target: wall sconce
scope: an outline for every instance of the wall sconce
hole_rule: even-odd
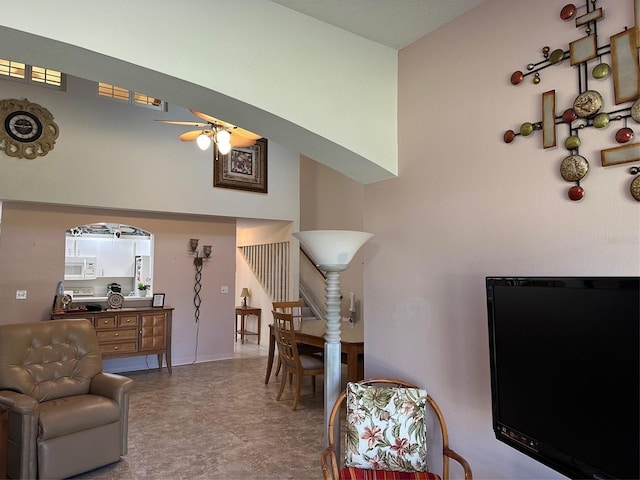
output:
[[[203,260],[211,258],[212,246],[208,245],[203,246],[203,256],[200,256],[198,249],[199,239],[190,239],[190,246],[191,254],[195,255],[194,262],[195,267],[202,266]]]
[[[244,298],[243,299],[242,306],[245,307],[247,306],[247,297],[250,297],[250,294],[248,288],[247,289],[246,287],[242,289],[241,294],[240,296]]]
[[[201,299],[199,294],[201,289],[201,284],[203,261],[211,258],[212,248],[210,245],[203,246],[202,256],[200,256],[198,248],[199,239],[190,239],[189,244],[190,252],[194,257],[194,265],[196,270],[195,274],[194,293],[195,321],[197,324],[199,320],[199,310],[201,303]]]

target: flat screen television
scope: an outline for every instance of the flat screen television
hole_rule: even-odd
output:
[[[489,332],[493,428],[497,439],[571,478],[639,478],[640,424],[639,412],[640,374],[640,277],[548,277],[486,277]]]

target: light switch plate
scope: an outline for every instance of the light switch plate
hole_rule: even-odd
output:
[[[225,285],[221,286],[220,292],[223,294],[229,293],[228,292],[228,286],[223,286]]]
[[[27,299],[27,290],[16,290],[16,299]]]

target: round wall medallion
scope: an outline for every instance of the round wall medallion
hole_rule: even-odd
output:
[[[52,149],[59,134],[58,126],[53,120],[53,115],[45,108],[26,99],[22,100],[13,99],[0,100],[0,150],[4,150],[7,155],[14,157],[31,159],[45,155]]]
[[[630,186],[630,190],[631,194],[635,200],[640,201],[640,175],[635,177],[632,181]]]
[[[633,104],[631,108],[631,116],[634,121],[638,123],[640,123],[640,99],[637,99]]]
[[[588,90],[577,96],[574,101],[573,110],[579,118],[586,118],[596,114],[603,107],[603,97],[596,91],[592,90]]]
[[[109,308],[116,309],[123,307],[124,297],[121,293],[116,292],[111,292],[107,298],[107,304]]]
[[[598,79],[603,79],[607,78],[610,74],[611,70],[610,66],[606,63],[600,63],[593,68],[592,73],[593,78]]]
[[[557,49],[553,51],[552,51],[549,57],[549,62],[552,64],[557,64],[561,62],[565,59],[564,55],[564,51],[561,49]]]
[[[572,150],[576,149],[581,145],[581,141],[579,137],[577,135],[573,135],[568,137],[565,141],[565,148],[568,150]]]
[[[583,157],[579,155],[570,155],[563,160],[560,167],[560,171],[561,175],[565,181],[576,182],[582,179],[588,173],[589,167],[589,162]]]
[[[571,187],[568,191],[568,196],[570,200],[575,201],[579,201],[583,199],[585,194],[585,192],[583,188],[578,185]]]

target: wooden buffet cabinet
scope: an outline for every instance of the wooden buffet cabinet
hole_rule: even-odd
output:
[[[100,348],[104,359],[118,358],[153,354],[157,354],[159,368],[162,369],[164,355],[168,372],[172,374],[171,355],[172,308],[168,307],[156,308],[148,307],[140,308],[126,308],[98,311],[81,311],[53,313],[51,319],[76,319],[85,318],[91,321],[96,331]]]

